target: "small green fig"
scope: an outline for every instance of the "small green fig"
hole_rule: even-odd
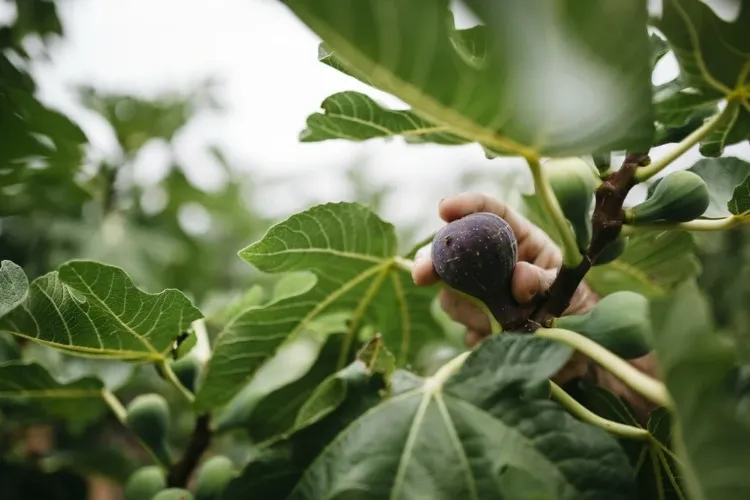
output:
[[[569,158],[554,158],[547,161],[542,165],[554,193],[566,218],[570,223],[573,229],[579,249],[583,251],[588,247],[592,234],[591,216],[595,199],[594,194],[597,187],[597,179],[594,174],[593,166],[588,164],[584,159],[576,157]]]
[[[710,198],[708,187],[704,180],[693,172],[683,170],[670,173],[661,180],[655,187],[651,196],[641,203],[625,210],[625,218],[627,223],[633,224],[654,222],[660,220],[672,222],[685,222],[693,220],[701,216],[709,206]]]
[[[195,393],[197,383],[202,367],[200,360],[194,356],[188,355],[172,362],[169,363],[173,371],[182,385],[191,392]]]
[[[151,499],[154,500],[194,500],[193,496],[188,490],[180,488],[168,488],[161,491]]]
[[[224,456],[218,455],[205,460],[197,474],[194,492],[196,500],[218,500],[229,482],[238,474],[231,460]]]
[[[167,439],[171,415],[168,403],[163,396],[155,393],[136,396],[128,405],[127,410],[126,422],[128,426],[140,440],[149,447],[159,461],[166,464],[171,462],[171,454],[168,446]]]
[[[650,345],[652,330],[649,303],[648,299],[642,295],[631,291],[618,291],[606,296],[600,301],[586,314],[563,316],[555,320],[556,327],[576,332],[598,343],[615,354],[625,359],[633,359],[646,355],[651,349]]]
[[[594,266],[598,266],[607,264],[617,259],[624,251],[628,243],[629,237],[620,235],[615,240],[608,243],[597,256],[592,264]]]
[[[164,472],[159,466],[145,466],[138,469],[130,475],[124,486],[124,500],[150,500],[160,491],[166,488],[167,484]]]
[[[512,229],[504,219],[492,213],[481,212],[471,214],[451,222],[437,232],[432,242],[432,259],[434,268],[437,274],[447,285],[461,292],[476,298],[485,304],[501,325],[510,320],[514,305],[511,294],[511,281],[517,258],[517,241]]]

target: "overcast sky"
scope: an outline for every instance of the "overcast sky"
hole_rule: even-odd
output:
[[[235,165],[245,167],[262,177],[287,178],[312,191],[313,199],[305,199],[288,184],[266,191],[258,202],[274,214],[283,217],[314,202],[337,201],[348,197],[340,182],[341,168],[361,154],[370,156],[369,168],[377,178],[400,186],[383,217],[394,221],[427,215],[430,226],[440,224],[434,212],[439,198],[455,193],[457,176],[466,168],[498,169],[521,165],[517,160],[487,162],[478,146],[445,147],[437,146],[406,146],[399,140],[386,142],[378,140],[357,144],[341,141],[302,144],[296,140],[308,114],[317,111],[324,97],[341,90],[359,90],[390,105],[400,106],[399,100],[374,90],[316,61],[318,38],[287,11],[280,1],[271,0],[129,0],[125,1],[71,0],[59,2],[67,34],[65,42],[53,52],[53,65],[38,68],[43,99],[75,116],[98,149],[111,148],[112,138],[99,120],[73,104],[67,86],[80,83],[108,89],[149,95],[161,91],[185,88],[206,76],[217,76],[224,82],[219,96],[228,109],[221,118],[200,120],[181,138],[179,151],[194,180],[210,187],[215,180],[209,161],[200,149],[208,142],[224,145]],[[141,162],[143,174],[157,175],[163,158],[155,146]],[[662,63],[657,79],[666,81],[676,69],[673,58]],[[732,148],[732,152],[750,158],[749,147]],[[312,190],[309,175],[315,174],[316,187]]]

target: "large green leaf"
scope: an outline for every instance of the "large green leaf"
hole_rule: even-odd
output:
[[[750,456],[747,452],[750,445],[750,420],[739,412],[740,399],[734,385],[739,365],[737,351],[729,339],[715,332],[708,304],[693,281],[683,285],[669,297],[654,302],[652,313],[654,319],[654,342],[660,373],[671,395],[675,419],[673,430],[674,446],[683,466],[683,479],[692,499],[703,500],[745,498],[750,495]]]
[[[704,213],[704,217],[715,218],[723,217],[742,212],[736,212],[732,210],[743,206],[743,191],[742,186],[750,174],[750,163],[736,157],[724,157],[713,159],[702,159],[695,163],[689,170],[695,173],[705,180],[709,188],[710,202],[709,206]]]
[[[0,319],[0,329],[77,355],[134,360],[162,360],[170,353],[173,342],[193,321],[203,316],[180,291],[169,289],[157,294],[148,294],[137,288],[128,275],[120,268],[91,261],[75,260],[64,264],[57,270],[40,277],[32,282],[29,294],[24,303]]]
[[[747,35],[747,30],[750,25],[750,2],[743,0],[735,2],[739,9],[737,17],[729,22],[717,16],[705,2],[700,0],[663,0],[662,14],[653,24],[665,35],[677,59],[680,69],[679,81],[683,86],[691,88],[696,99],[704,99],[716,102],[725,97],[731,97],[737,101],[737,105],[718,128],[702,141],[701,152],[707,156],[719,156],[726,145],[734,144],[750,137],[750,39]]]
[[[80,422],[87,422],[99,416],[106,407],[102,394],[105,385],[96,377],[84,377],[65,383],[57,382],[41,364],[16,361],[0,364],[0,405],[8,403],[30,405],[37,411],[41,411],[49,417],[76,420]]]
[[[560,499],[629,498],[632,486],[627,460],[614,439],[602,430],[577,421],[556,404],[533,395],[571,357],[569,349],[536,337],[514,334],[503,334],[487,341],[467,359],[462,368],[446,381],[443,373],[421,381],[416,387],[394,395],[361,416],[338,435],[309,466],[287,499],[327,498],[337,494],[356,495],[360,498],[471,498],[476,499],[507,498],[512,493],[503,489],[503,475],[509,470],[528,476]]]
[[[427,122],[493,150],[511,154],[536,155],[571,155],[601,149],[611,150],[648,147],[652,138],[650,54],[646,1],[603,4],[592,0],[523,1],[490,2],[475,0],[466,1],[484,26],[467,37],[456,36],[448,0],[410,1],[399,2],[339,0],[282,0],[285,5],[322,39],[328,52],[335,53],[336,61],[330,64],[404,101]],[[484,52],[479,58],[474,51]]]
[[[307,118],[307,129],[302,132],[300,138],[301,142],[313,142],[331,139],[344,139],[354,141],[360,141],[375,138],[389,138],[400,135],[405,137],[408,142],[431,142],[443,145],[456,145],[465,144],[469,141],[448,132],[446,127],[432,125],[410,110],[392,110],[385,108],[366,95],[357,92],[347,91],[332,95],[325,99],[322,104],[325,114],[316,113]]]
[[[347,334],[338,363],[339,369],[346,364],[346,352],[360,326],[371,325],[381,333],[401,364],[414,358],[420,346],[442,334],[430,311],[430,305],[435,293],[434,289],[415,286],[408,270],[397,264],[397,243],[394,227],[380,219],[366,207],[356,203],[331,203],[313,207],[273,226],[262,239],[241,251],[239,256],[260,270],[268,273],[310,271],[318,278],[315,285],[303,293],[273,301],[262,307],[255,307],[236,317],[217,339],[205,383],[198,394],[196,402],[201,409],[226,403],[287,338],[293,338],[323,314],[345,311],[351,314]]]
[[[11,261],[3,260],[0,264],[0,318],[8,313],[25,300],[27,295],[29,286],[27,277],[22,268]]]

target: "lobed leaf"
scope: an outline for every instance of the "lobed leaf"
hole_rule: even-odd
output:
[[[693,94],[714,102],[724,98],[732,98],[737,105],[723,122],[702,141],[700,151],[704,156],[721,156],[725,146],[750,138],[750,54],[750,39],[747,35],[747,28],[750,24],[750,2],[740,0],[736,3],[738,10],[736,18],[730,21],[722,20],[703,0],[663,0],[662,5],[662,15],[653,23],[667,39],[680,67],[679,83],[685,88],[690,88]]]
[[[64,264],[57,270],[33,280],[25,302],[0,318],[0,329],[22,337],[78,355],[131,360],[162,360],[170,353],[173,341],[195,320],[203,316],[180,291],[169,289],[157,294],[146,293],[139,289],[122,269],[93,261],[75,260]]]
[[[703,216],[710,218],[719,218],[741,213],[743,211],[734,211],[746,205],[745,197],[747,193],[745,183],[750,173],[750,163],[739,158],[730,156],[721,158],[700,160],[688,169],[703,178],[709,188],[710,204]]]
[[[650,105],[650,50],[645,1],[605,4],[590,0],[543,2],[491,2],[471,0],[466,3],[479,19],[481,24],[457,35],[448,0],[416,2],[282,0],[291,12],[323,39],[320,60],[376,88],[398,97],[426,122],[470,142],[474,141],[497,153],[532,156],[569,156],[601,149],[612,150],[648,147],[654,131]]]
[[[197,396],[196,404],[203,409],[225,404],[253,375],[284,341],[297,335],[323,314],[343,312],[350,314],[345,340],[337,365],[340,369],[348,361],[345,354],[353,343],[356,332],[365,325],[370,325],[380,332],[401,365],[413,358],[420,346],[442,334],[429,308],[436,291],[429,288],[415,286],[409,272],[397,264],[397,244],[394,226],[383,221],[363,205],[355,203],[327,203],[294,215],[271,228],[262,239],[241,251],[239,256],[260,270],[267,273],[310,271],[316,276],[315,284],[302,293],[277,299],[263,306],[250,309],[236,317],[218,337],[205,381]]]

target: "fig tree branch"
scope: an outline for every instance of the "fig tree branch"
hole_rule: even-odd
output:
[[[191,438],[180,460],[176,462],[169,468],[167,476],[167,482],[169,487],[184,488],[187,484],[193,471],[200,461],[201,457],[208,448],[210,444],[212,436],[210,425],[210,413],[205,413],[198,416]]]
[[[536,331],[536,335],[569,345],[588,357],[611,373],[626,385],[653,402],[662,406],[671,407],[671,400],[664,384],[642,372],[618,356],[614,354],[596,342],[582,335],[572,331],[556,328],[540,328]]]
[[[592,220],[592,238],[590,246],[582,256],[582,260],[575,266],[569,266],[564,263],[550,288],[530,317],[531,322],[544,326],[551,326],[552,319],[561,316],[568,307],[575,292],[597,257],[606,246],[617,238],[623,225],[624,215],[623,204],[630,189],[636,184],[635,175],[637,169],[647,164],[649,159],[647,154],[628,154],[619,169],[603,179],[596,191],[596,202]]]
[[[738,100],[729,100],[723,110],[712,117],[677,144],[674,148],[647,167],[639,169],[636,175],[637,182],[642,182],[652,177],[657,174],[694,146],[705,137],[713,130],[730,114],[734,112],[739,104]]]
[[[553,224],[560,235],[562,242],[563,260],[565,265],[569,267],[578,266],[582,259],[581,253],[576,242],[575,237],[567,220],[538,159],[526,158],[534,180],[535,191],[545,211],[551,218]]]

